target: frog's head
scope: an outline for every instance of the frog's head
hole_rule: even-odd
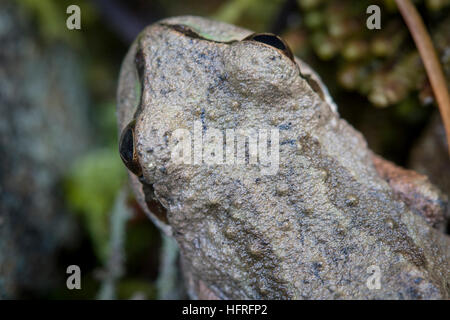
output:
[[[177,181],[167,177],[178,170],[171,170],[169,162],[171,155],[168,145],[175,129],[191,129],[194,121],[203,121],[205,127],[218,128],[237,128],[244,124],[247,117],[261,120],[263,126],[271,120],[265,116],[274,106],[299,105],[305,122],[312,123],[307,115],[315,112],[313,106],[318,105],[320,98],[303,73],[304,65],[294,57],[290,49],[283,39],[276,35],[267,33],[256,33],[226,24],[196,17],[175,17],[153,24],[144,30],[131,47],[122,67],[119,85],[118,113],[121,135],[119,150],[122,160],[134,176],[136,193],[142,193],[139,181],[144,185],[154,187],[159,201],[167,208],[163,197],[169,198],[168,192],[162,190],[161,181]],[[151,188],[142,198],[147,202],[155,197]]]
[[[183,61],[179,61],[180,65],[186,63],[195,67],[198,63],[211,66],[204,69],[211,73],[216,73],[226,80],[232,90],[248,99],[255,97],[259,100],[263,97],[267,100],[276,101],[287,96],[292,97],[299,93],[313,91],[318,88],[311,88],[310,76],[304,76],[300,61],[294,57],[292,52],[288,45],[280,36],[270,33],[256,33],[224,23],[197,17],[184,16],[167,19],[159,23],[159,27],[153,28],[154,34],[160,33],[158,37],[153,37],[153,44],[161,48],[170,47],[171,51],[176,51],[183,56]],[[183,72],[180,82],[201,81],[198,74],[191,73],[192,78],[188,80],[189,74]],[[170,75],[168,71],[166,75],[174,80],[176,76]],[[207,57],[207,60],[200,57],[200,53]],[[211,84],[205,82],[205,86]]]
[[[232,101],[251,101],[255,106],[262,105],[270,106],[284,98],[291,98],[306,90],[300,90],[306,83],[301,75],[299,66],[286,42],[279,36],[269,33],[254,33],[225,24],[206,20],[191,20],[181,17],[182,21],[169,19],[151,26],[142,32],[135,43],[133,64],[135,87],[135,112],[128,121],[128,125],[122,128],[122,134],[120,151],[122,159],[131,172],[139,176],[143,173],[140,156],[146,150],[139,151],[135,149],[146,140],[137,138],[138,134],[151,132],[154,127],[154,121],[161,112],[161,121],[171,120],[170,113],[173,109],[194,110],[198,105],[213,104],[218,108],[230,105]],[[146,149],[151,147],[145,144]]]

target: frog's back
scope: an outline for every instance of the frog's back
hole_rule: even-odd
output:
[[[201,287],[220,298],[270,298],[274,299],[355,298],[446,298],[449,290],[448,239],[426,224],[422,218],[412,213],[404,203],[396,198],[388,184],[379,177],[373,165],[370,151],[363,137],[339,117],[323,90],[314,89],[311,80],[301,72],[302,67],[281,52],[255,42],[241,42],[252,33],[247,30],[197,17],[186,16],[166,19],[147,28],[133,45],[124,62],[119,83],[118,106],[120,131],[134,121],[136,153],[143,173],[139,179],[132,175],[134,190],[142,206],[163,231],[175,237],[180,247],[185,271],[193,286],[193,294],[199,295]],[[208,149],[209,138],[219,138],[223,143],[211,153],[227,152],[227,146],[233,145],[233,156],[239,154],[239,136],[248,138],[242,162],[198,162]],[[249,162],[253,154],[249,147],[254,136],[259,140],[269,137],[267,148],[277,146],[270,154],[274,171],[266,172],[267,164]],[[185,162],[173,161],[173,150],[188,138],[191,161]],[[165,216],[162,220],[148,209],[149,198],[164,206]],[[381,283],[368,283],[371,271],[380,275]],[[226,140],[227,129],[233,131],[234,139]],[[175,132],[182,132],[184,136],[176,136]],[[263,154],[257,148],[259,159]]]

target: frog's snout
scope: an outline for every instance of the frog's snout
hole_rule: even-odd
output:
[[[122,160],[127,168],[139,178],[142,174],[142,170],[140,165],[138,159],[135,140],[135,125],[136,121],[133,120],[124,128],[121,134],[119,145],[119,153]]]

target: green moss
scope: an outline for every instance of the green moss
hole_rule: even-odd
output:
[[[112,148],[105,148],[92,151],[76,161],[65,181],[65,185],[66,197],[70,206],[73,210],[81,215],[84,224],[92,240],[96,254],[101,261],[105,261],[108,252],[109,226],[109,214],[116,195],[120,187],[124,182],[126,178],[126,172],[116,150]]]
[[[246,27],[255,31],[267,31],[267,30],[273,22],[274,17],[279,10],[284,2],[283,0],[232,0],[224,3],[214,15],[213,13],[212,18],[221,21]]]

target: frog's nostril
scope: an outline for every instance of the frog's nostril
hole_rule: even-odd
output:
[[[142,171],[137,158],[137,153],[135,148],[134,137],[134,133],[135,121],[132,121],[123,131],[120,138],[119,146],[119,150],[120,156],[122,160],[129,170],[138,176],[142,176]]]
[[[145,65],[145,59],[144,54],[142,49],[141,48],[137,50],[135,57],[135,64],[138,75],[140,81],[142,81],[144,73]]]
[[[283,39],[278,36],[274,34],[268,33],[254,33],[243,40],[247,41],[249,40],[258,42],[263,43],[270,46],[275,48],[281,51],[292,60],[294,60],[293,54],[292,53],[290,49]]]

